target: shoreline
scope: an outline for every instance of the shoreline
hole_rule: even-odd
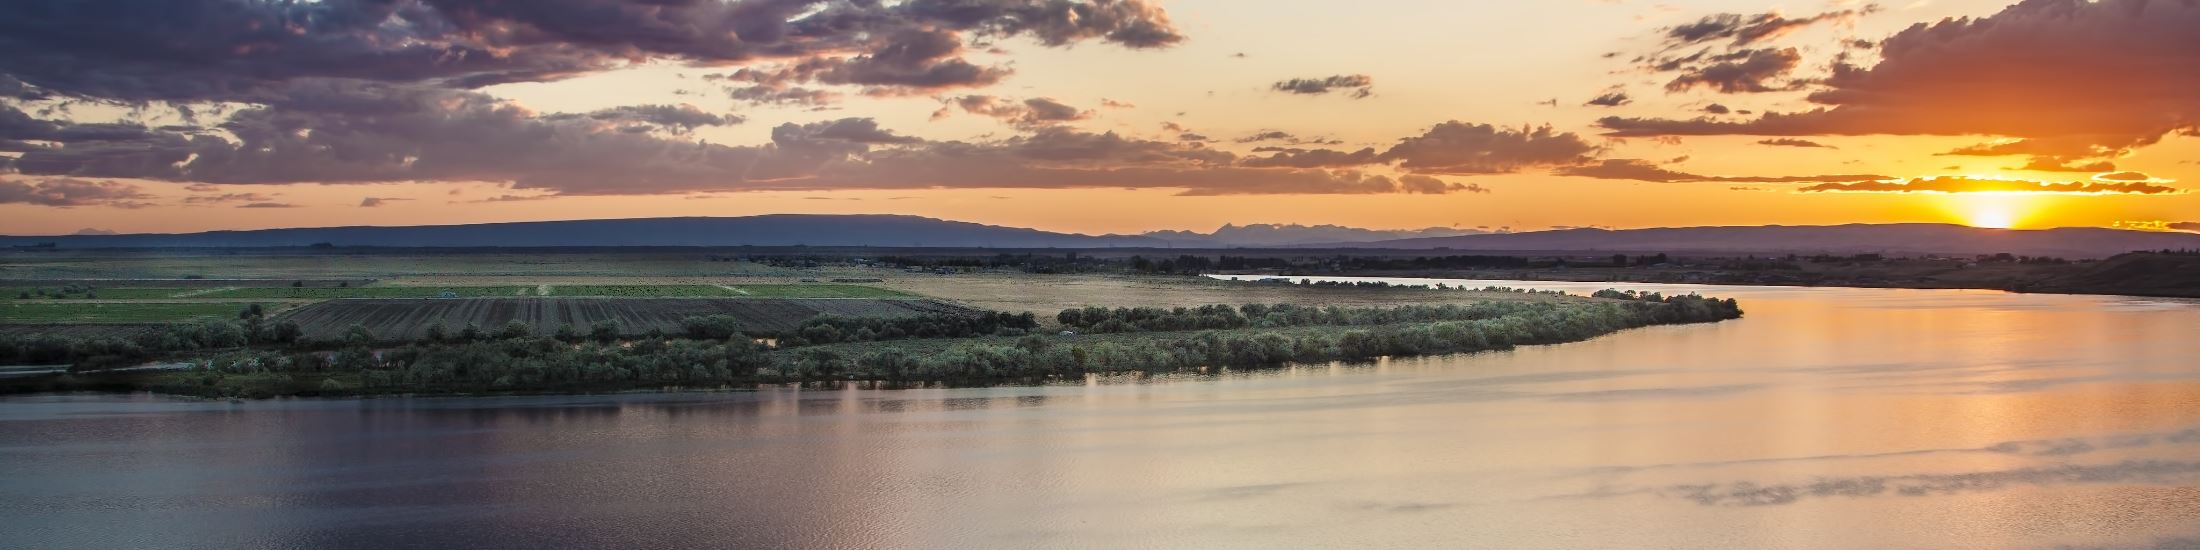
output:
[[[1269,370],[1296,365],[1444,355],[1578,342],[1636,328],[1717,322],[1743,316],[1734,302],[1694,297],[1639,299],[1606,299],[1567,304],[1485,304],[1481,307],[1326,308],[1349,319],[1294,325],[1185,330],[1120,329],[1095,333],[1033,334],[826,343],[766,351],[752,342],[671,339],[569,344],[533,337],[387,350],[343,349],[314,365],[272,366],[304,356],[263,349],[190,359],[202,366],[185,371],[92,371],[0,380],[0,394],[147,393],[211,398],[545,395],[585,395],[627,392],[746,391],[787,384],[872,384],[896,388],[1038,385],[1096,375],[1147,376]],[[1115,312],[1144,314],[1148,309],[1122,308]],[[1287,310],[1320,315],[1322,308]],[[1374,323],[1363,319],[1414,319]],[[1255,312],[1271,306],[1241,306]]]

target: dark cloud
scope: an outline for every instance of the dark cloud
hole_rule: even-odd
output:
[[[402,201],[413,200],[408,198],[374,197],[364,197],[358,207],[371,208],[383,206],[393,201]]]
[[[1713,114],[1727,114],[1731,112],[1730,108],[1722,104],[1718,104],[1714,103],[1706,106],[1702,110],[1703,112]]]
[[[1448,121],[1434,126],[1422,135],[1403,139],[1382,154],[1381,160],[1396,161],[1401,169],[1421,174],[1491,174],[1516,172],[1524,169],[1575,165],[1583,162],[1601,150],[1572,133],[1557,133],[1549,126],[1521,128],[1517,130],[1489,125]]]
[[[661,130],[684,134],[696,128],[737,124],[743,121],[742,117],[707,113],[692,105],[649,105],[617,107],[584,114],[566,114],[552,115],[544,118],[553,121],[583,117],[619,125],[621,131],[637,132]]]
[[[1808,99],[1825,107],[1799,113],[1770,113],[1748,121],[1646,119],[1609,117],[1598,122],[1616,136],[1700,135],[1995,135],[2045,141],[2057,145],[2053,151],[2028,154],[2057,156],[2049,164],[2106,160],[2152,143],[2171,132],[2200,133],[2200,64],[2200,41],[2191,40],[2192,28],[2200,28],[2200,2],[2148,0],[2025,0],[1989,17],[1952,19],[1912,26],[1884,40],[1879,47],[1880,62],[1868,67],[1839,63]]]
[[[1683,182],[1773,183],[1861,182],[1896,179],[1887,176],[1850,174],[1795,176],[1709,176],[1677,171],[1662,167],[1652,162],[1638,159],[1608,159],[1597,163],[1561,168],[1552,173],[1558,175],[1601,179],[1641,181],[1666,183]]]
[[[1297,78],[1277,82],[1271,85],[1272,90],[1294,94],[1315,95],[1327,94],[1333,91],[1342,91],[1353,99],[1365,98],[1372,95],[1372,77],[1367,75],[1337,75],[1323,78]]]
[[[1822,184],[1801,188],[1805,192],[1931,193],[2011,192],[2065,194],[2136,194],[2153,195],[2182,193],[2179,189],[2143,182],[2049,182],[1974,178],[1959,176],[1944,176],[1914,179],[1907,181],[1883,181]]]
[[[725,88],[732,99],[753,104],[768,105],[791,105],[816,107],[833,104],[841,95],[830,91],[794,86],[781,86],[753,85]]]
[[[254,192],[240,192],[236,193],[227,193],[196,195],[186,197],[181,201],[185,204],[213,204],[236,203],[269,202],[275,200],[273,196]]]
[[[2171,222],[2166,225],[2168,228],[2181,231],[2200,232],[2200,222]]]
[[[682,0],[570,0],[527,2],[492,0],[355,0],[316,2],[250,2],[153,0],[27,0],[10,5],[8,18],[0,18],[0,72],[40,93],[127,100],[235,100],[256,102],[295,79],[334,78],[471,87],[497,83],[553,80],[656,59],[717,66],[780,59],[820,60],[819,81],[882,86],[930,86],[994,78],[998,73],[942,56],[959,49],[961,33],[987,37],[1027,36],[1052,47],[1096,39],[1133,48],[1163,47],[1182,41],[1164,11],[1147,0],[914,0],[903,2],[776,0],[733,2]]]
[[[1557,133],[1550,127],[1499,128],[1491,125],[1449,121],[1432,127],[1421,135],[1402,139],[1385,151],[1378,152],[1371,148],[1348,152],[1331,149],[1308,149],[1277,147],[1256,147],[1255,152],[1273,153],[1269,156],[1246,159],[1247,166],[1340,167],[1359,165],[1395,164],[1403,171],[1426,175],[1471,175],[1513,173],[1526,169],[1571,166],[1587,162],[1601,150],[1572,133]]]
[[[795,83],[814,83],[863,87],[871,95],[904,95],[925,93],[954,88],[982,87],[996,83],[1013,72],[1003,67],[981,67],[960,58],[962,43],[956,33],[939,30],[908,30],[877,41],[868,53],[847,57],[814,57],[766,68],[747,68],[728,75],[728,79],[753,83],[768,90],[782,90]]]
[[[2140,181],[2138,182],[2160,181],[2152,176],[2141,172],[2131,171],[2123,171],[2094,175],[2093,179],[2097,180],[2127,182]]]
[[[1835,147],[1814,141],[1794,138],[1774,138],[1757,141],[1761,145],[1787,147],[1810,148],[1826,148],[1831,149]]]
[[[2069,158],[2036,156],[2032,158],[2023,165],[2009,168],[2015,170],[2041,171],[2054,172],[2089,172],[2093,173],[2113,171],[2117,169],[2114,163],[2102,160],[2067,159]]]
[[[296,208],[298,205],[288,203],[270,202],[255,202],[240,205],[236,208],[252,208],[256,209],[269,208]]]
[[[75,235],[98,236],[106,235],[115,235],[119,234],[117,231],[97,228],[84,228],[70,234]]]
[[[1317,168],[1363,166],[1380,162],[1382,157],[1372,148],[1365,148],[1351,152],[1345,152],[1327,149],[1261,148],[1272,152],[1271,156],[1248,158],[1242,164],[1247,166],[1264,167],[1284,167]]]
[[[1801,54],[1794,48],[1746,50],[1714,56],[1707,63],[1678,69],[1680,74],[1665,85],[1669,92],[1682,92],[1699,87],[1709,88],[1722,93],[1757,93],[1800,89],[1805,83],[1798,81],[1777,82],[1789,75],[1801,62]]]
[[[1682,47],[1725,41],[1736,47],[1767,41],[1815,24],[1850,21],[1859,16],[1876,12],[1879,8],[1873,4],[1862,9],[1833,11],[1801,18],[1790,18],[1776,12],[1755,14],[1738,14],[1726,13],[1710,15],[1689,23],[1667,28],[1662,33],[1668,47]]]
[[[0,179],[0,204],[23,204],[56,207],[101,206],[132,208],[149,206],[140,200],[151,198],[135,185],[106,181],[91,181],[62,178],[30,182]]]
[[[971,114],[992,117],[1022,128],[1028,128],[1058,124],[1089,119],[1095,114],[1089,110],[1082,110],[1049,98],[1030,98],[1019,101],[984,95],[968,95],[944,100],[946,105],[932,115],[935,120],[946,117],[955,109]]]
[[[1585,102],[1584,106],[1597,106],[1614,107],[1624,105],[1632,101],[1628,95],[1622,92],[1612,92],[1597,97]]]

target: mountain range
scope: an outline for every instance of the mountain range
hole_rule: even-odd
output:
[[[1455,229],[1375,230],[1328,225],[1226,225],[1213,232],[1159,231],[1136,235],[1084,235],[898,215],[783,215],[518,222],[430,226],[297,228],[164,234],[92,234],[0,237],[0,244],[19,247],[94,248],[199,248],[338,246],[399,247],[845,246],[991,248],[1352,248],[1471,252],[1674,253],[1678,254],[1879,253],[1893,255],[2003,253],[2074,258],[2103,257],[2135,250],[2200,249],[2200,234],[2091,228],[2023,230],[1990,229],[1944,224],[1862,224],[1823,226],[1744,226],[1630,229],[1616,230],[1591,228],[1499,233]]]

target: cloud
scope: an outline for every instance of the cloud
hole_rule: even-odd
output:
[[[647,105],[615,107],[583,114],[565,114],[553,115],[544,118],[551,121],[569,119],[586,118],[618,125],[620,131],[633,132],[643,132],[661,129],[682,135],[700,127],[731,125],[743,122],[742,117],[707,113],[692,105],[682,104],[678,105]]]
[[[1702,111],[1706,113],[1717,114],[1723,115],[1731,112],[1730,108],[1722,104],[1713,103],[1702,108]]]
[[[1514,129],[1454,121],[1434,125],[1421,135],[1401,139],[1385,151],[1378,152],[1372,148],[1349,152],[1330,149],[1309,149],[1274,147],[1255,148],[1255,152],[1268,152],[1270,156],[1249,158],[1243,162],[1246,166],[1335,167],[1395,164],[1400,170],[1421,175],[1475,175],[1513,173],[1526,169],[1572,166],[1587,162],[1601,150],[1572,133],[1559,133],[1548,126]]]
[[[1271,85],[1271,90],[1288,93],[1307,95],[1323,95],[1335,91],[1344,91],[1350,97],[1356,99],[1372,96],[1372,77],[1363,74],[1339,75],[1322,78],[1296,78],[1277,82]]]
[[[135,185],[109,181],[91,181],[63,178],[28,182],[13,180],[0,180],[0,204],[23,204],[54,207],[105,206],[128,208],[137,208],[149,205],[140,200],[152,198]]]
[[[2200,222],[2172,222],[2166,225],[2170,229],[2192,232],[2200,232]]]
[[[1597,97],[1585,102],[1584,106],[1597,106],[1614,107],[1624,105],[1632,101],[1627,94],[1620,92],[1612,92]]]
[[[2141,172],[2131,171],[2123,171],[2121,172],[2104,173],[2093,176],[2092,179],[2105,181],[2128,182],[2147,182],[2166,181]]]
[[[254,192],[239,192],[235,193],[227,193],[196,195],[186,197],[181,201],[185,204],[211,204],[234,203],[268,202],[275,200],[272,196]]]
[[[1308,168],[1361,166],[1380,162],[1381,156],[1371,147],[1348,153],[1329,149],[1309,149],[1265,147],[1260,149],[1272,152],[1271,156],[1248,158],[1242,164],[1247,166],[1266,167],[1289,167]]]
[[[996,83],[1011,74],[1011,70],[1001,67],[981,67],[958,57],[963,51],[961,39],[953,32],[937,30],[906,30],[878,42],[869,53],[848,57],[815,57],[766,69],[746,69],[734,73],[733,78],[771,87],[803,82],[866,87],[866,93],[874,95],[910,95],[954,88],[982,87]]]
[[[296,208],[298,205],[288,203],[272,202],[255,202],[237,206],[237,208],[252,208],[256,209],[267,208]]]
[[[1680,69],[1680,74],[1665,85],[1668,92],[1683,92],[1699,87],[1709,88],[1722,93],[1757,93],[1800,89],[1805,83],[1799,81],[1775,82],[1775,79],[1786,77],[1801,63],[1801,54],[1794,48],[1771,49],[1771,48],[1747,50],[1712,56],[1709,63]]]
[[[2126,194],[2157,195],[2182,193],[2180,189],[2143,182],[2045,182],[2021,180],[1986,179],[1957,176],[1916,178],[1908,181],[1883,181],[1821,184],[1802,188],[1802,192],[1926,193],[1940,193],[1944,194],[1990,192],[2042,193],[2047,194]]]
[[[1058,124],[1089,119],[1095,114],[1090,110],[1082,110],[1049,98],[1030,98],[1019,101],[985,95],[967,95],[943,100],[944,106],[931,116],[935,120],[946,117],[956,108],[967,113],[992,117],[1021,128],[1028,128]]]
[[[94,236],[115,235],[119,234],[118,232],[111,230],[95,228],[84,228],[70,234],[73,235]]]
[[[1555,132],[1550,126],[1526,127],[1516,130],[1489,125],[1449,121],[1432,127],[1421,135],[1403,139],[1382,154],[1380,159],[1397,162],[1400,168],[1414,173],[1463,175],[1511,173],[1524,169],[1573,165],[1588,161],[1589,156],[1600,151],[1575,134]]]
[[[769,60],[820,60],[836,69],[831,80],[884,86],[919,85],[979,76],[986,70],[938,57],[941,43],[959,43],[962,34],[991,38],[1028,37],[1050,47],[1097,40],[1132,48],[1160,48],[1183,41],[1164,11],[1149,0],[925,0],[886,2],[583,0],[516,2],[493,0],[393,0],[325,2],[229,2],[25,0],[0,21],[0,71],[37,92],[125,100],[238,100],[256,103],[295,79],[330,78],[471,87],[500,83],[554,80],[657,60],[703,65],[743,64]]]
[[[1761,145],[1806,148],[1826,148],[1831,149],[1835,147],[1814,141],[1794,138],[1775,138],[1761,140],[1756,143]]]
[[[1667,47],[1682,47],[1725,41],[1736,47],[1745,46],[1777,38],[1794,31],[1819,23],[1852,21],[1856,17],[1876,12],[1876,5],[1861,9],[1832,11],[1801,18],[1789,18],[1779,13],[1741,14],[1725,13],[1709,15],[1689,23],[1666,28],[1662,33]]]
[[[1952,18],[1906,28],[1880,43],[1878,63],[1865,67],[1840,61],[1807,98],[1822,107],[1804,112],[1770,113],[1745,121],[1651,119],[1610,117],[1598,121],[1612,136],[1719,135],[1807,136],[1812,135],[1996,135],[2040,142],[2041,148],[2027,154],[2054,156],[2046,164],[2065,164],[2081,159],[2098,162],[2156,142],[2166,133],[2200,133],[2200,70],[2200,44],[2190,40],[2190,29],[2200,28],[2200,3],[2150,0],[2026,0],[1985,18]]]
[[[1690,182],[1769,183],[1861,182],[1896,179],[1887,176],[1866,175],[1752,176],[1709,176],[1677,171],[1661,167],[1649,161],[1637,159],[1608,159],[1597,163],[1561,168],[1552,173],[1556,175],[1614,180],[1626,180],[1667,183]]]
[[[408,198],[378,197],[373,197],[364,197],[360,202],[359,207],[370,208],[383,206],[392,201],[402,201],[413,200]]]

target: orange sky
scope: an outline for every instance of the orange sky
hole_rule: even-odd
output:
[[[1180,40],[1153,45],[1100,32],[1059,39],[1046,34],[915,27],[961,40],[956,54],[995,81],[941,86],[902,83],[947,73],[889,74],[897,84],[859,83],[863,76],[781,73],[796,88],[837,94],[825,104],[758,103],[730,96],[734,70],[784,68],[800,59],[718,59],[682,52],[618,52],[615,64],[479,88],[407,78],[342,78],[473,95],[429,101],[435,109],[470,100],[505,117],[575,129],[551,147],[490,148],[448,161],[435,150],[502,138],[479,124],[442,127],[453,143],[407,153],[359,152],[420,142],[419,134],[376,135],[367,118],[284,118],[292,107],[266,94],[153,98],[0,61],[0,72],[50,94],[0,103],[58,125],[117,123],[150,130],[187,122],[249,154],[253,137],[221,117],[262,108],[306,150],[275,149],[249,169],[211,165],[212,152],[118,168],[63,154],[104,144],[44,136],[0,153],[17,167],[0,173],[0,233],[157,232],[333,225],[408,225],[528,220],[796,213],[897,213],[1086,233],[1210,228],[1227,223],[1340,224],[1376,228],[1464,227],[1511,228],[1938,222],[2017,227],[2104,226],[2135,220],[2200,221],[2200,199],[2184,182],[2200,177],[2200,143],[2174,109],[2200,106],[2200,89],[2093,97],[2051,86],[1938,98],[1931,71],[1979,59],[1939,60],[1902,46],[1905,27],[1950,17],[1996,17],[2011,27],[2036,24],[2043,43],[2102,14],[2003,13],[2007,1],[1950,0],[1880,8],[1852,2],[1789,4],[1736,1],[1469,3],[1428,0],[1367,6],[1326,1],[1131,2],[1162,16]],[[894,138],[836,144],[824,165],[768,179],[759,163],[717,180],[693,151],[728,145],[721,155],[794,152],[781,128],[865,118]],[[1898,185],[1917,177],[1964,176],[2056,183],[2131,184],[2072,193],[1809,192],[1818,175],[1875,175]],[[1588,152],[1569,157],[1454,140],[1431,129],[1444,121],[1493,125],[1500,141],[1526,125],[1545,125]],[[1629,138],[1608,117],[1690,122],[1715,103],[1740,112],[1714,116],[1728,127]],[[723,120],[685,128],[590,115],[636,105],[678,105]],[[2165,56],[2139,39],[2102,46],[2099,74],[2159,79],[2167,91],[2194,78],[2115,64],[2116,54]],[[1277,152],[1259,147],[1368,153],[1369,159],[1301,168],[1252,168]],[[1690,73],[1723,79],[1754,54],[1778,59],[1791,49],[1798,62],[1759,78],[1680,86]],[[1562,173],[1607,161],[1625,161],[1692,178],[1603,179]],[[1293,94],[1279,82],[1360,75],[1372,86]],[[1741,34],[1689,42],[1679,29],[1728,13]],[[297,79],[252,82],[296,99],[329,77],[304,68]],[[114,54],[0,39],[0,46],[79,60]],[[1836,113],[1799,131],[1757,113],[1835,109]],[[822,50],[801,59],[883,59],[886,45]],[[1074,111],[1058,120],[1017,119],[1034,97]],[[1383,179],[1376,193],[1332,189],[1336,172]],[[2052,101],[2091,106],[2022,120],[2007,114]],[[648,152],[596,151],[622,132],[638,132]],[[1948,153],[2021,139],[2025,154],[1953,155]],[[1002,111],[978,112],[952,103],[970,95],[994,96]],[[1409,177],[1432,178],[1449,193],[1407,193]],[[1331,174],[1299,192],[1278,174]],[[225,47],[218,55],[255,68],[252,50]],[[2170,64],[2200,58],[2188,45],[2168,44]],[[1867,74],[1826,80],[1834,63],[1844,60]],[[1239,142],[1266,131],[1288,132],[1300,141]],[[1430,158],[1474,159],[1469,167],[1429,168]],[[1731,176],[1807,178],[1797,182],[1717,181]],[[2050,161],[2094,170],[2020,170]],[[1610,92],[1628,97],[1616,106],[1586,104]],[[96,191],[50,183],[62,180],[105,184]],[[1679,69],[1652,66],[1702,51]],[[2193,14],[2172,11],[2150,17],[2174,23]],[[1766,145],[1776,137],[1819,147]],[[1853,90],[1894,90],[1860,100]]]

